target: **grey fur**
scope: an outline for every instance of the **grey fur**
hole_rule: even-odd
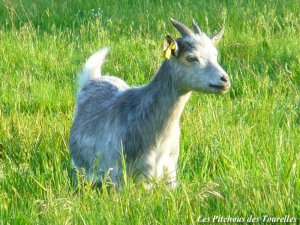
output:
[[[128,173],[138,179],[145,177],[153,179],[165,177],[171,187],[176,187],[176,167],[179,153],[180,119],[183,109],[193,90],[208,93],[224,94],[230,89],[230,82],[228,76],[217,62],[217,52],[211,41],[205,34],[200,35],[189,35],[176,40],[177,50],[170,60],[165,60],[160,67],[154,78],[149,84],[139,87],[130,87],[121,79],[109,76],[101,76],[100,69],[108,49],[102,49],[89,58],[80,77],[80,90],[77,97],[75,117],[70,135],[70,151],[72,158],[72,164],[79,169],[84,169],[88,179],[97,180],[102,178],[103,173],[110,171],[110,176],[113,182],[118,186],[122,175],[121,160],[121,154],[124,153],[126,160]],[[187,61],[189,57],[196,57],[198,61]],[[95,59],[100,58],[100,63]]]

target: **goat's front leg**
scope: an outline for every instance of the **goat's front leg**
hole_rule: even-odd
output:
[[[177,184],[177,171],[176,173],[177,164],[179,156],[179,150],[180,146],[179,141],[174,143],[173,142],[173,147],[172,145],[171,150],[168,156],[168,160],[165,162],[164,169],[166,172],[167,183],[169,187],[173,189],[176,188]],[[178,137],[177,139],[179,140],[179,131],[178,133]],[[178,131],[180,130],[176,130]]]
[[[171,188],[173,189],[176,188],[177,184],[177,180],[176,165],[177,162],[169,162],[169,164],[165,166],[166,177],[167,185]]]

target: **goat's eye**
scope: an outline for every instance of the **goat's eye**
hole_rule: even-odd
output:
[[[199,61],[197,57],[193,56],[187,56],[186,59],[188,62],[198,62]]]

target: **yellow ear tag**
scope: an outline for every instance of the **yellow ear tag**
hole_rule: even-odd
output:
[[[170,59],[172,51],[172,50],[176,50],[176,44],[175,43],[171,43],[163,52],[163,57],[167,59]]]

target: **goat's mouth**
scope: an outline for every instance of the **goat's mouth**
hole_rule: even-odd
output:
[[[228,91],[230,88],[230,84],[217,85],[213,84],[209,84],[209,88],[210,87],[219,91],[224,92]]]

